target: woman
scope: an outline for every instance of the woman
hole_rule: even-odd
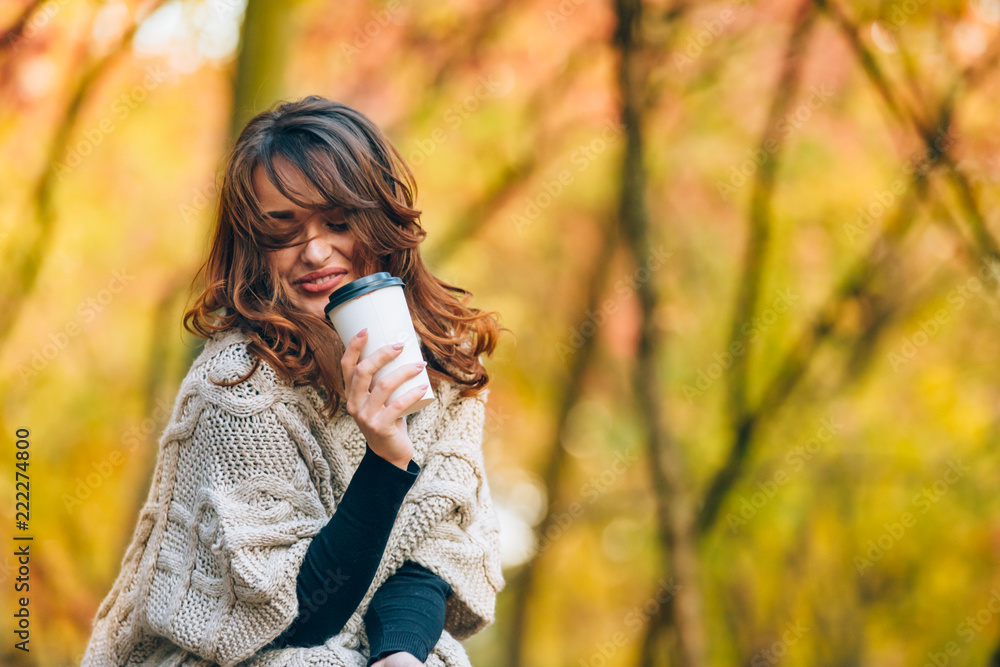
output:
[[[411,665],[470,665],[460,640],[493,622],[496,594],[505,586],[499,563],[498,527],[484,471],[481,448],[488,378],[478,356],[493,353],[501,328],[493,314],[466,305],[470,293],[434,278],[417,251],[426,234],[419,224],[412,173],[382,133],[367,117],[344,105],[314,95],[259,114],[243,130],[227,161],[213,244],[204,268],[206,287],[184,319],[187,330],[208,340],[183,382],[160,443],[153,481],[116,581],[98,611],[82,665],[314,665],[400,667]],[[399,352],[387,345],[361,360],[365,332],[342,342],[322,312],[331,294],[352,280],[380,270],[401,278],[437,401],[405,418],[401,416],[426,390],[418,387],[386,405],[387,396],[421,369],[406,365],[373,384],[373,374]]]

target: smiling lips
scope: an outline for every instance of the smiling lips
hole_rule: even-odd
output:
[[[296,285],[305,291],[313,293],[325,292],[334,287],[342,281],[343,276],[347,274],[346,270],[339,268],[330,268],[310,273],[295,281]]]

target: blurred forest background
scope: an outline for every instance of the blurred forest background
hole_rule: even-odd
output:
[[[385,129],[416,173],[428,261],[441,278],[468,288],[512,330],[487,365],[493,379],[484,450],[502,531],[505,577],[495,624],[465,643],[477,667],[665,665],[1000,665],[1000,375],[999,118],[1000,2],[993,0],[462,1],[176,0],[131,1],[6,0],[0,6],[0,429],[3,434],[2,665],[78,665],[98,606],[112,583],[148,488],[159,435],[199,341],[183,332],[180,319],[208,243],[222,158],[242,123],[277,100],[318,94],[356,106]],[[31,654],[13,649],[15,431],[31,430]]]

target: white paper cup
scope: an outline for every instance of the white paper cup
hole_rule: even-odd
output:
[[[362,361],[384,345],[402,342],[406,345],[398,354],[374,374],[374,381],[400,367],[424,361],[420,349],[420,341],[415,331],[403,291],[404,283],[400,278],[391,276],[386,272],[379,272],[358,279],[344,285],[331,294],[325,313],[346,346],[364,328],[368,328],[367,340],[361,354]],[[420,373],[401,384],[386,400],[386,405],[414,388],[426,383],[428,386],[423,396],[404,412],[404,417],[436,401],[425,366]]]

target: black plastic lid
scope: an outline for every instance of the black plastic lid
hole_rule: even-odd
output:
[[[377,272],[354,280],[333,292],[329,298],[329,302],[324,309],[324,314],[329,314],[330,310],[354,298],[378,289],[395,285],[405,286],[401,278],[390,276],[389,272]]]

